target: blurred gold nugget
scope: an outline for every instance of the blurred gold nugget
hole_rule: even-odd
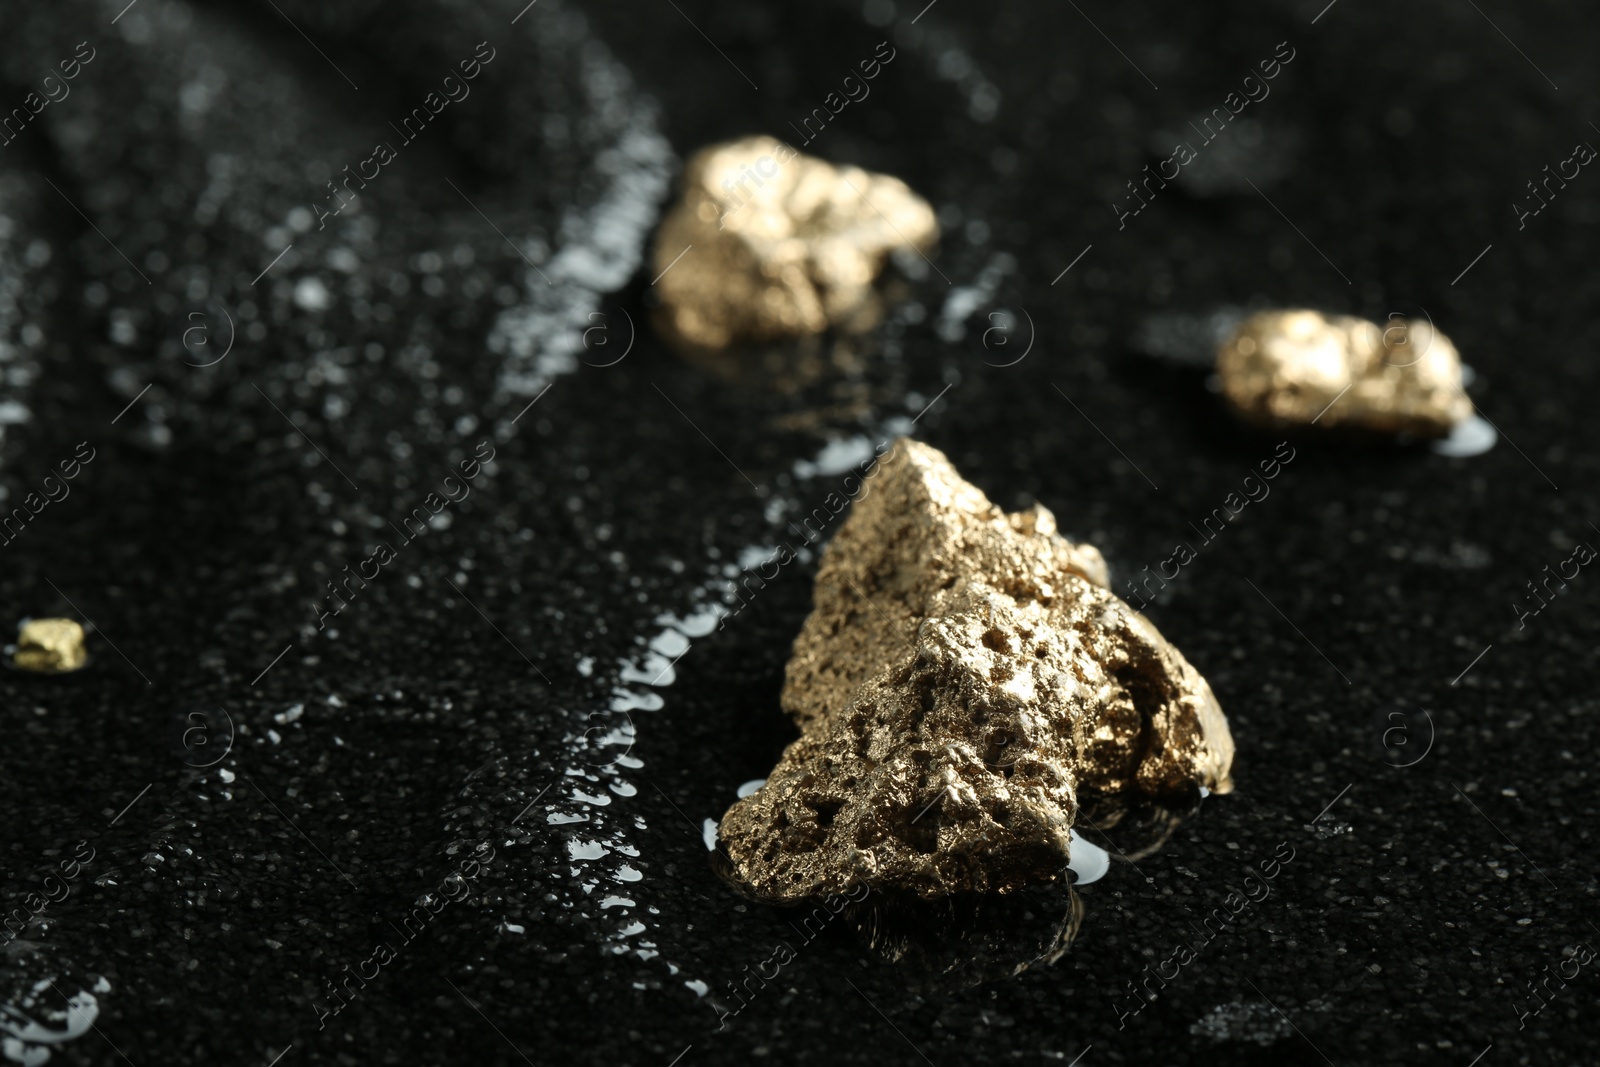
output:
[[[76,670],[86,664],[85,635],[81,624],[69,619],[32,619],[22,626],[13,659],[14,666],[20,669],[44,673],[60,673]]]
[[[1312,310],[1265,311],[1246,318],[1219,350],[1217,368],[1228,404],[1247,421],[1274,427],[1291,424],[1360,429],[1385,434],[1432,438],[1447,437],[1454,426],[1472,416],[1474,407],[1463,391],[1460,357],[1450,340],[1428,322],[1393,318],[1387,327],[1352,316],[1327,316]]]
[[[847,166],[842,168],[800,153],[775,138],[760,136],[708,147],[697,153],[686,166],[683,197],[662,223],[653,255],[663,304],[660,322],[668,336],[682,345],[713,350],[736,344],[819,334],[831,326],[861,329],[876,322],[877,306],[871,287],[889,253],[905,247],[926,253],[939,237],[933,209],[898,179]]]

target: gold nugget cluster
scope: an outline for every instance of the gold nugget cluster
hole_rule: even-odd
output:
[[[900,248],[928,251],[939,236],[934,211],[899,179],[802,155],[775,138],[755,137],[704,148],[689,161],[684,174],[682,197],[660,227],[654,254],[662,305],[659,321],[667,336],[684,347],[715,350],[736,344],[819,334],[829,327],[865,328],[874,322],[878,311],[871,287],[889,253]]]
[[[1227,723],[1205,680],[1149,623],[1109,591],[1105,564],[1096,548],[1062,538],[1047,508],[1005,514],[932,447],[901,439],[882,460],[821,562],[812,611],[796,641],[781,700],[801,730],[763,787],[728,810],[719,829],[736,877],[759,897],[791,902],[860,884],[932,898],[960,892],[1005,892],[1063,877],[1081,790],[1102,794],[1133,790],[1157,795],[1228,790],[1233,746]]]
[[[1447,436],[1455,425],[1471,417],[1474,407],[1463,391],[1460,357],[1450,340],[1428,322],[1393,318],[1384,326],[1351,316],[1327,316],[1311,310],[1264,311],[1247,318],[1219,350],[1217,368],[1227,403],[1245,419],[1271,428],[1293,425],[1356,429],[1382,434],[1435,438]]]

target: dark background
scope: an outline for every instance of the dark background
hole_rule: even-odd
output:
[[[100,986],[96,1031],[52,1048],[57,1063],[753,1063],[1591,1063],[1593,964],[1519,1028],[1528,984],[1594,942],[1595,577],[1588,568],[1536,616],[1526,588],[1597,532],[1593,251],[1600,180],[1587,168],[1520,230],[1514,204],[1595,130],[1597,14],[1578,5],[1482,3],[977,4],[616,2],[518,3],[180,3],[8,5],[0,71],[8,109],[86,39],[96,59],[0,153],[5,397],[29,413],[4,428],[0,472],[12,508],[84,440],[97,458],[1,552],[0,599],[14,615],[91,619],[91,666],[74,676],[0,676],[0,902],[10,914],[83,839],[96,858],[0,955],[5,1027],[64,1026],[64,997]],[[1384,316],[1424,308],[1477,372],[1471,395],[1503,438],[1475,459],[1314,440],[1146,612],[1212,683],[1238,742],[1233,795],[1208,799],[1162,850],[1083,889],[1083,929],[1061,962],[968,990],[920,991],[838,922],[718,1034],[715,999],[794,930],[784,913],[741,901],[714,874],[700,832],[792,737],[776,705],[787,648],[808,608],[814,558],[793,567],[681,656],[660,710],[607,711],[622,658],[646,662],[662,616],[716,608],[747,549],[770,549],[841,477],[793,470],[835,438],[877,442],[947,389],[914,428],[1005,508],[1041,501],[1126,577],[1162,560],[1278,443],[1232,423],[1198,372],[1132,354],[1142,322],[1252,302]],[[890,271],[891,315],[876,333],[695,364],[671,354],[649,328],[654,270],[628,235],[610,296],[539,276],[613,178],[629,112],[677,153],[748,132],[784,136],[886,38],[898,55],[807,151],[900,176],[938,208],[945,235],[934,267]],[[282,228],[483,39],[498,50],[485,72],[327,231]],[[599,322],[634,341],[621,362],[595,347],[541,394],[508,380],[495,316],[567,302],[572,333]],[[1113,207],[1183,125],[1216,107],[1284,41],[1296,56],[1201,161],[1119,231]],[[329,579],[356,563],[486,438],[497,457],[447,525],[407,544],[327,631],[315,628]],[[1120,1030],[1115,998],[1283,841],[1296,850],[1273,889]],[[326,980],[362,960],[481,841],[495,859],[324,1028]],[[222,338],[221,308],[237,320],[238,346],[213,368],[182,340],[194,311]],[[599,768],[593,739],[629,720],[634,765]],[[224,748],[220,763],[174,744],[198,708]],[[988,278],[973,310],[939,326],[950,293]],[[986,334],[997,309],[1026,309],[1032,334]],[[1385,752],[1380,738],[1399,721],[1409,747]],[[295,249],[252,284],[289,237]]]

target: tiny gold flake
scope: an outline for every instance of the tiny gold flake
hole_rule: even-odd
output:
[[[1061,537],[1047,508],[1005,514],[932,448],[903,438],[869,468],[851,515],[823,554],[813,604],[788,664],[781,704],[802,730],[762,787],[727,811],[719,830],[736,880],[756,896],[788,903],[861,885],[932,899],[963,892],[1006,892],[1063,879],[1080,798],[1130,793],[1163,796],[1229,791],[1233,746],[1227,723],[1205,680],[1147,621],[1109,591],[1105,564],[1096,548]]]
[[[86,663],[85,634],[80,624],[70,619],[31,619],[22,626],[13,658],[13,665],[20,669],[44,673],[58,673],[74,671]]]
[[[1265,311],[1247,318],[1220,348],[1216,367],[1229,405],[1249,422],[1271,427],[1294,425],[1355,429],[1382,434],[1434,438],[1447,436],[1453,427],[1473,415],[1473,405],[1463,391],[1460,357],[1450,340],[1425,320],[1409,320],[1393,315],[1385,326],[1350,316],[1327,316],[1311,310]]]
[[[871,286],[890,252],[904,248],[926,253],[938,237],[933,209],[898,179],[806,156],[771,137],[753,137],[704,148],[686,164],[682,199],[664,220],[656,239],[653,268],[663,304],[658,320],[667,336],[682,347],[717,350],[733,344],[815,335],[832,326],[855,331],[873,326],[881,312]]]

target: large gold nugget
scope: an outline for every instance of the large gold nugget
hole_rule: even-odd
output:
[[[1228,791],[1233,745],[1225,719],[1204,679],[1150,624],[1110,592],[1099,551],[1060,537],[1048,509],[1003,513],[934,449],[902,438],[869,475],[850,517],[825,552],[815,586],[815,606],[795,643],[781,702],[802,729],[762,788],[729,809],[719,828],[737,877],[760,896],[790,902],[859,885],[936,897],[958,892],[1006,891],[1061,878],[1069,857],[1069,830],[1078,812],[1078,793]]]
[[[755,137],[702,149],[686,165],[683,197],[663,222],[653,251],[663,306],[660,322],[669,337],[686,346],[716,350],[737,343],[819,334],[830,326],[864,327],[877,316],[871,287],[889,252],[899,248],[930,249],[939,235],[934,211],[898,179],[801,155],[775,138]]]
[[[1462,390],[1462,370],[1458,353],[1449,339],[1426,321],[1391,319],[1387,327],[1350,316],[1327,316],[1311,310],[1265,311],[1247,318],[1219,350],[1217,367],[1226,400],[1244,419],[1274,428],[1295,424],[1353,428],[1384,434],[1435,438],[1447,436],[1453,427],[1472,416],[1474,406]]]
[[[13,665],[20,669],[42,673],[61,673],[75,670],[86,664],[85,633],[80,624],[70,619],[47,618],[29,620],[21,627],[16,648],[13,654]]]

